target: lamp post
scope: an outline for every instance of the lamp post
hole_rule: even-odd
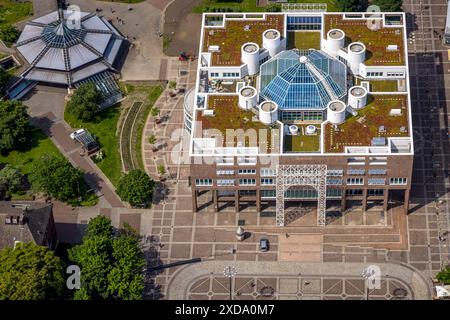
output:
[[[375,272],[375,271],[369,268],[365,268],[362,273],[362,277],[365,279],[366,289],[366,300],[369,300],[369,280],[374,276]]]
[[[229,278],[229,286],[230,300],[232,300],[232,281],[233,277],[235,277],[237,273],[236,267],[232,266],[226,266],[224,269],[223,273],[225,277]]]

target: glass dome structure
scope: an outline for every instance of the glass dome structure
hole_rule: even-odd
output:
[[[346,66],[341,62],[320,51],[312,49],[308,50],[297,50],[295,49],[282,52],[262,65],[260,70],[261,80],[260,92],[262,97],[267,100],[271,100],[277,103],[281,110],[313,110],[324,109],[331,100],[339,99],[346,95]]]

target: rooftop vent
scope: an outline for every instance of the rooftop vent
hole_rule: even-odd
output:
[[[378,132],[381,133],[385,133],[386,131],[386,130],[385,126],[381,125],[383,126],[379,126]]]
[[[402,114],[402,113],[401,109],[391,109],[389,115],[392,116],[401,116]]]
[[[214,110],[204,110],[203,113],[204,116],[214,116],[215,114]]]
[[[388,45],[386,50],[390,52],[397,51],[398,51],[398,45]]]
[[[386,145],[386,141],[385,137],[374,137],[371,142],[371,145],[374,146],[384,146]]]

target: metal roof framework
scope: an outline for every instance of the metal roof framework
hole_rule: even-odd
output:
[[[59,9],[59,10],[33,20],[27,24],[17,42],[16,47],[31,66],[22,75],[25,79],[63,84],[72,87],[74,83],[97,73],[108,69],[117,72],[112,64],[119,51],[118,48],[124,39],[116,29],[102,17],[92,13],[81,12],[79,28],[69,27],[71,11]],[[93,69],[91,65],[98,65]]]
[[[277,226],[281,227],[285,226],[285,193],[290,187],[297,186],[310,186],[317,190],[318,195],[317,218],[317,226],[325,226],[326,220],[326,200],[327,178],[327,165],[278,165],[276,172],[277,179],[276,182],[276,222]]]

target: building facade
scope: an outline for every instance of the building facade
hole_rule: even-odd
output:
[[[327,206],[337,203],[342,211],[355,203],[365,210],[372,204],[379,204],[386,212],[390,200],[401,201],[407,214],[414,154],[411,121],[405,15],[401,13],[274,13],[204,14],[201,33],[198,74],[196,86],[186,99],[184,108],[186,129],[190,134],[191,181],[194,212],[198,210],[198,196],[209,191],[216,211],[222,202],[233,202],[238,212],[244,202],[254,206],[259,213],[266,204],[276,204],[277,225],[283,226],[285,202],[317,202],[318,224],[324,226]]]

